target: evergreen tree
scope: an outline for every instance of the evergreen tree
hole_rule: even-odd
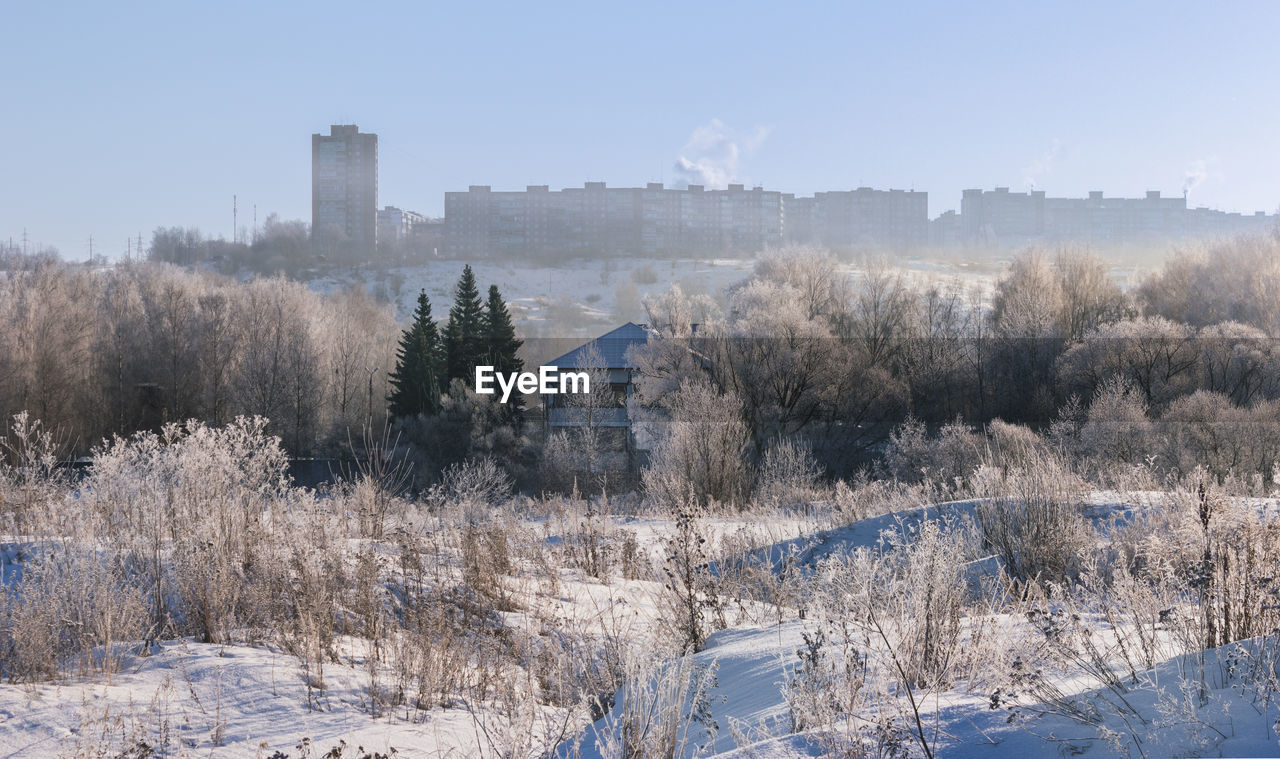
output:
[[[441,388],[447,388],[449,379],[461,379],[471,385],[474,381],[475,366],[485,364],[487,356],[485,341],[485,317],[481,300],[471,267],[467,265],[455,288],[455,299],[444,333],[447,376]]]
[[[494,366],[497,372],[507,373],[523,371],[523,361],[518,356],[518,351],[524,342],[518,339],[507,307],[496,285],[490,285],[484,321],[485,346],[489,363]],[[504,415],[508,421],[518,420],[520,412],[523,408],[523,396],[516,392],[508,403],[508,412]]]
[[[398,418],[422,414],[433,415],[441,409],[441,386],[444,379],[444,355],[437,326],[431,316],[431,307],[424,289],[419,295],[413,322],[401,337],[395,370],[389,375],[393,393],[388,398],[392,415]]]
[[[496,285],[490,285],[485,316],[485,342],[489,361],[499,373],[522,372],[524,363],[518,356],[518,351],[524,342],[518,339],[507,307]]]

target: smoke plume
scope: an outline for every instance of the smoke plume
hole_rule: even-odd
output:
[[[675,169],[678,181],[688,184],[699,184],[711,188],[722,188],[738,179],[739,163],[742,157],[752,155],[769,135],[769,128],[757,126],[751,133],[744,135],[737,132],[718,119],[714,119],[696,128],[691,134],[675,164]]]
[[[1184,173],[1184,180],[1182,190],[1185,195],[1205,181],[1208,175],[1207,166],[1205,160],[1197,160],[1192,162]]]

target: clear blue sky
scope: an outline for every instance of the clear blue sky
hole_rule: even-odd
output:
[[[1078,196],[1094,188],[1129,197],[1153,188],[1175,195],[1190,181],[1192,205],[1271,213],[1280,205],[1280,2],[954,3],[553,3],[217,4],[37,3],[0,0],[0,235],[56,245],[67,258],[84,257],[91,233],[100,252],[123,253],[126,238],[162,225],[192,226],[231,238],[231,195],[239,195],[242,227],[270,212],[310,221],[310,135],[338,122],[380,134],[381,202],[438,216],[445,192],[479,184],[518,189],[531,183],[573,187],[590,178],[621,186],[691,177],[676,170],[681,157],[718,176],[802,194],[864,185],[928,190],[931,216],[958,205],[963,187],[1037,186],[1052,195]]]

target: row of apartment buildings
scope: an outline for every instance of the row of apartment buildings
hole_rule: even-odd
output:
[[[1091,191],[1086,198],[1049,198],[1044,191],[1012,192],[1005,186],[990,191],[974,189],[963,191],[960,213],[948,212],[931,222],[931,242],[936,245],[956,245],[977,244],[1007,247],[1042,241],[1118,244],[1204,238],[1261,231],[1275,224],[1277,217],[1260,211],[1253,214],[1230,213],[1204,208],[1188,208],[1186,197],[1163,197],[1159,191],[1149,191],[1141,198],[1105,197],[1101,191]]]
[[[733,183],[721,190],[695,185],[670,189],[659,182],[631,188],[607,187],[604,182],[586,182],[582,187],[552,190],[546,185],[531,185],[520,191],[495,191],[488,185],[473,185],[465,192],[446,192],[444,222],[391,206],[378,210],[378,135],[360,132],[356,125],[332,125],[329,135],[313,134],[313,235],[367,252],[408,242],[415,248],[457,257],[565,258],[579,256],[639,255],[652,256],[750,253],[787,244],[815,244],[835,250],[903,251],[922,247],[1019,246],[1034,242],[1075,241],[1109,245],[1197,238],[1255,232],[1275,224],[1276,215],[1229,213],[1187,206],[1186,197],[1164,197],[1156,190],[1141,198],[1110,198],[1095,190],[1085,198],[1050,198],[1042,191],[1015,193],[1006,188],[964,190],[959,212],[949,211],[930,221],[927,192],[863,187],[847,191],[817,192],[811,198]]]
[[[693,185],[679,189],[652,182],[643,188],[609,188],[602,182],[588,182],[583,187],[552,191],[546,186],[529,186],[523,191],[494,191],[488,186],[471,186],[468,191],[446,193],[444,230],[445,250],[452,256],[541,257],[587,255],[707,255],[753,252],[786,244],[815,244],[835,250],[901,251],[925,247],[1015,247],[1037,242],[1079,242],[1102,245],[1153,243],[1259,232],[1275,225],[1278,216],[1264,213],[1243,214],[1188,207],[1186,197],[1164,197],[1156,190],[1140,198],[1106,197],[1098,190],[1083,198],[1053,198],[1040,191],[1015,193],[1006,188],[964,190],[959,213],[951,210],[930,221],[927,192],[860,188],[805,197],[731,183],[724,191]]]
[[[678,189],[651,182],[642,188],[610,188],[603,182],[586,182],[583,187],[551,191],[547,185],[528,186],[524,191],[493,191],[490,186],[472,186],[465,192],[448,192],[445,197],[445,247],[450,255],[528,256],[709,254],[757,251],[787,243],[815,243],[834,248],[865,247],[899,249],[928,244],[927,193],[863,188],[846,192],[819,193],[810,199],[735,183],[722,190],[693,185]]]

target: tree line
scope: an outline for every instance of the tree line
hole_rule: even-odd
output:
[[[292,456],[342,456],[370,430],[378,430],[393,419],[439,414],[449,405],[450,380],[470,377],[474,363],[491,363],[517,372],[522,365],[516,353],[521,346],[498,288],[490,288],[487,306],[480,301],[469,267],[458,284],[458,300],[438,336],[424,292],[413,324],[402,333],[392,306],[374,301],[361,287],[333,294],[318,293],[297,282],[277,277],[241,282],[212,273],[163,264],[126,262],[96,271],[62,263],[50,256],[14,259],[0,280],[0,414],[6,419],[26,410],[62,441],[64,456],[85,455],[102,440],[194,419],[218,428],[239,416],[262,416]]]
[[[0,281],[0,411],[6,418],[26,409],[63,439],[68,453],[85,454],[102,439],[194,418],[219,427],[239,415],[265,417],[293,455],[316,455],[335,451],[349,431],[384,420],[398,326],[391,307],[374,302],[361,288],[325,296],[280,277],[241,282],[213,274],[166,265],[129,263],[92,271],[43,259],[26,267],[10,269]]]
[[[664,334],[638,355],[638,401],[671,421],[669,430],[685,429],[696,419],[743,421],[740,439],[722,442],[724,467],[740,456],[757,465],[782,440],[806,446],[829,473],[844,477],[882,461],[894,432],[911,422],[935,436],[948,426],[981,431],[998,420],[1040,431],[1083,432],[1090,446],[1121,457],[1161,450],[1160,465],[1177,468],[1200,456],[1219,462],[1233,460],[1269,478],[1274,457],[1259,453],[1280,431],[1280,354],[1274,342],[1280,322],[1273,294],[1280,288],[1280,237],[1237,238],[1176,255],[1134,287],[1122,288],[1105,261],[1085,249],[1024,250],[991,286],[918,278],[880,262],[848,275],[837,260],[819,251],[794,251],[761,259],[750,278],[717,298],[685,295],[677,288],[645,302],[650,324]],[[655,452],[690,451],[676,469],[707,465],[707,441],[718,441],[723,421],[682,432],[700,445],[663,442]],[[1142,445],[1128,448],[1109,441],[1113,436],[1146,435]],[[690,383],[710,385],[712,394],[691,390]]]
[[[663,336],[640,351],[634,402],[680,422],[688,441],[655,440],[653,465],[678,451],[708,468],[714,442],[737,472],[749,472],[783,441],[805,447],[829,474],[841,476],[882,463],[893,435],[909,422],[936,436],[950,424],[977,431],[999,420],[1043,432],[1074,430],[1078,440],[1121,459],[1158,449],[1166,466],[1185,466],[1190,445],[1216,462],[1243,462],[1268,477],[1271,458],[1258,454],[1280,417],[1280,354],[1274,346],[1280,319],[1272,294],[1280,291],[1280,240],[1275,235],[1233,239],[1176,255],[1134,287],[1122,288],[1104,260],[1084,250],[1030,250],[1017,255],[1004,273],[987,286],[916,277],[883,263],[870,263],[851,274],[822,251],[791,251],[762,257],[749,278],[715,297],[686,295],[676,288],[646,301],[649,323]],[[424,292],[407,327],[361,289],[325,295],[279,277],[241,282],[207,272],[154,263],[123,263],[105,270],[68,266],[47,257],[13,257],[0,284],[0,415],[29,411],[82,455],[103,439],[190,418],[221,426],[238,415],[262,415],[293,456],[341,454],[360,433],[392,421],[428,476],[468,458],[491,458],[516,476],[522,486],[538,487],[539,449],[522,428],[519,409],[473,393],[473,366],[488,363],[505,372],[521,370],[521,342],[496,286],[483,298],[469,266],[461,273],[447,319],[437,324]],[[1149,445],[1124,446],[1125,434],[1149,435]],[[735,420],[735,435],[725,436],[724,421]]]

